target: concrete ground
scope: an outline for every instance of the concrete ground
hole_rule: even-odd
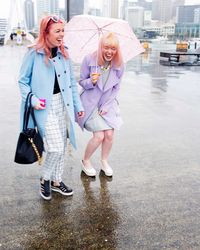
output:
[[[18,165],[13,162],[14,155],[19,129],[19,114],[20,96],[17,84],[18,72],[25,49],[23,46],[2,46],[0,50],[0,119],[1,123],[0,138],[0,249],[39,249],[100,250],[155,250],[168,249],[200,250],[200,154],[199,150],[200,140],[200,94],[199,67],[167,67],[159,65],[159,48],[153,49],[151,54],[143,54],[128,63],[121,87],[120,100],[121,111],[124,123],[120,131],[116,131],[114,144],[110,159],[110,163],[115,171],[112,179],[106,177],[99,173],[100,165],[100,151],[96,152],[92,160],[98,172],[97,178],[93,179],[87,177],[81,173],[80,160],[83,154],[84,148],[91,134],[87,132],[83,132],[76,126],[78,150],[74,151],[71,147],[68,147],[65,172],[63,178],[66,183],[74,189],[74,197],[64,197],[54,193],[51,202],[44,201],[39,195],[39,186],[40,168],[37,164],[29,165]],[[75,65],[77,80],[79,66]]]

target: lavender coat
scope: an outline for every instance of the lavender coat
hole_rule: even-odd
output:
[[[93,55],[87,55],[84,59],[81,66],[80,80],[79,83],[82,87],[81,96],[80,94],[81,99],[85,112],[84,118],[78,119],[78,123],[83,130],[85,123],[92,113],[97,106],[99,111],[102,110],[107,112],[103,117],[106,121],[108,125],[115,129],[119,129],[122,123],[119,111],[119,104],[116,98],[120,88],[120,84],[121,78],[123,74],[124,68],[122,67],[111,67],[107,82],[103,89],[103,85],[101,75],[99,79],[94,87],[90,78],[90,74],[96,72],[100,72],[100,66],[96,66],[96,60]]]

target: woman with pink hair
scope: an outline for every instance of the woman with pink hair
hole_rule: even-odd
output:
[[[118,39],[114,33],[109,33],[104,35],[100,38],[98,51],[85,57],[82,63],[79,83],[82,87],[81,99],[85,112],[84,118],[78,120],[80,126],[93,133],[93,136],[88,143],[85,150],[84,156],[81,162],[83,172],[89,176],[96,176],[96,171],[91,163],[90,158],[99,146],[101,145],[101,169],[105,174],[107,176],[113,176],[113,171],[111,167],[108,163],[108,157],[112,146],[114,130],[119,129],[122,123],[119,111],[119,104],[116,98],[120,88],[120,83],[124,70],[122,58]]]
[[[22,97],[21,114],[24,114],[24,103],[29,92],[33,92],[32,103],[39,131],[43,135],[46,142],[46,157],[42,167],[40,183],[40,194],[44,200],[51,200],[51,191],[55,191],[67,196],[74,194],[72,189],[66,186],[62,180],[62,176],[64,167],[64,157],[66,149],[67,135],[67,124],[69,124],[69,138],[72,145],[76,147],[74,130],[75,120],[74,111],[80,117],[84,117],[84,112],[77,89],[77,85],[75,80],[71,62],[66,48],[63,43],[64,31],[64,21],[58,17],[50,15],[41,19],[39,36],[35,44],[31,45],[24,57],[20,72],[19,83]],[[23,116],[21,116],[21,124],[23,124]]]

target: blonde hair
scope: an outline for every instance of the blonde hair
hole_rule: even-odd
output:
[[[103,47],[105,44],[109,44],[110,46],[115,47],[117,51],[112,61],[112,64],[117,67],[118,67],[122,66],[123,62],[120,48],[119,41],[117,37],[114,33],[110,32],[110,33],[103,34],[101,38],[100,38],[98,50],[96,53],[98,60],[98,65],[103,66],[105,64],[105,60],[103,56]]]
[[[64,20],[60,19],[60,18],[53,15],[48,15],[50,16],[46,16],[41,19],[40,26],[39,35],[35,43],[36,44],[34,44],[28,47],[34,47],[38,53],[39,48],[40,49],[44,49],[45,55],[45,62],[48,63],[48,60],[51,56],[51,49],[48,47],[47,42],[47,36],[51,27],[52,24],[57,23],[63,23],[64,25]],[[64,58],[68,58],[69,56],[67,52],[64,47],[64,44],[62,44],[59,47]],[[54,21],[55,17],[58,21],[56,22]]]

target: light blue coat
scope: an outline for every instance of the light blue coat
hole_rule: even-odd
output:
[[[35,110],[35,115],[37,123],[39,130],[44,137],[45,133],[45,123],[47,119],[48,112],[52,101],[55,77],[55,71],[57,76],[59,86],[61,91],[65,106],[67,110],[70,121],[69,136],[70,141],[72,145],[76,148],[74,127],[75,125],[75,112],[79,112],[84,110],[81,104],[77,88],[77,84],[74,75],[70,59],[65,59],[62,55],[60,49],[58,49],[57,56],[49,60],[47,65],[45,62],[45,54],[42,49],[37,52],[31,47],[25,55],[23,61],[20,71],[19,80],[18,80],[21,93],[22,97],[21,114],[21,129],[22,127],[23,121],[24,105],[27,94],[31,91],[34,95],[32,98],[32,106],[35,106],[39,99],[37,98],[46,99],[46,109],[42,110]],[[29,126],[33,128],[33,123],[31,120]]]

